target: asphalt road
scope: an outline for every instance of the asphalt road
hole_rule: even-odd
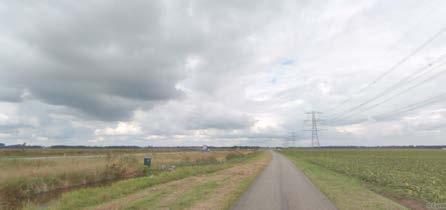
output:
[[[282,155],[272,151],[272,161],[243,196],[233,209],[236,210],[335,210],[336,208],[311,182],[300,170],[295,167],[293,163]]]

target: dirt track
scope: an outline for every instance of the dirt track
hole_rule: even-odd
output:
[[[235,206],[233,210],[319,210],[331,210],[336,208],[311,182],[303,173],[295,167],[293,163],[282,155],[272,151],[273,157],[271,162],[267,167]]]

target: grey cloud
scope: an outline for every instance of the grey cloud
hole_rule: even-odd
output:
[[[86,2],[68,2],[51,0],[31,2],[12,1],[0,3],[0,113],[5,115],[1,130],[19,141],[26,139],[41,142],[48,138],[48,143],[107,144],[130,142],[146,146],[145,137],[153,135],[165,141],[162,145],[195,143],[280,145],[288,141],[290,133],[295,131],[302,145],[308,144],[308,137],[301,131],[304,112],[314,109],[325,112],[323,116],[330,118],[335,112],[346,110],[379,93],[403,76],[409,74],[439,55],[446,43],[441,40],[376,85],[365,94],[356,94],[358,90],[382,73],[397,60],[407,54],[445,24],[444,14],[440,10],[445,3],[440,0],[427,4],[417,1],[382,1],[376,0],[354,1],[289,1],[206,1],[202,0],[180,1],[133,1],[129,2],[97,0]],[[418,102],[424,95],[437,94],[443,90],[444,78],[439,79],[411,93],[394,99],[392,103],[328,125],[330,129],[327,144],[373,144],[393,142],[404,143],[408,133],[426,129],[441,129],[442,121],[427,121],[423,124],[401,124],[404,117],[421,114],[416,112],[380,119],[373,118],[403,105]],[[336,127],[358,124],[373,124],[374,128],[383,128],[393,122],[406,129],[404,134],[386,137],[374,142],[367,132],[360,137],[336,131]],[[114,127],[121,122],[141,126],[141,134],[134,139],[124,136],[96,139],[94,130]],[[330,108],[350,97],[352,101],[336,111]],[[197,58],[198,65],[186,66],[189,58]],[[291,65],[280,65],[289,59],[298,60]],[[438,135],[433,142],[437,142],[443,134]]]
[[[95,1],[88,4],[75,4],[58,2],[11,5],[10,9],[25,17],[16,17],[17,26],[10,29],[19,37],[18,42],[23,42],[34,55],[28,62],[4,67],[15,73],[11,76],[17,85],[25,86],[30,93],[49,104],[71,107],[99,120],[128,120],[137,107],[150,107],[155,103],[178,98],[184,95],[175,85],[185,77],[184,62],[189,55],[194,54],[202,55],[208,64],[190,78],[196,91],[208,91],[211,95],[214,90],[222,86],[226,79],[232,77],[235,71],[239,72],[240,66],[248,63],[253,55],[250,48],[242,49],[246,37],[262,29],[282,5],[262,2],[255,5],[256,10],[252,11],[252,4],[237,2],[227,2],[222,5],[210,4],[202,1],[174,4],[167,2],[150,2],[138,1],[126,5],[121,2]],[[29,13],[25,13],[20,9],[24,7],[32,8]],[[48,15],[42,16],[39,11],[44,11]]]
[[[33,96],[49,104],[65,106],[80,111],[82,117],[96,118],[100,120],[129,120],[136,108],[149,107],[157,103],[178,98],[184,95],[175,85],[185,77],[184,62],[191,53],[201,55],[207,62],[206,67],[190,76],[195,91],[208,91],[211,95],[214,89],[218,88],[238,70],[240,65],[245,65],[251,60],[252,54],[250,48],[242,49],[246,37],[262,28],[280,8],[281,4],[261,3],[255,4],[256,11],[251,10],[253,5],[239,2],[228,2],[218,5],[200,2],[173,4],[166,2],[150,2],[139,1],[129,4],[119,2],[95,1],[88,4],[76,4],[57,2],[25,4],[21,3],[11,4],[9,9],[16,12],[16,26],[10,28],[10,32],[18,37],[17,41],[28,47],[32,55],[26,63],[17,62],[4,67],[14,74],[10,76],[15,84],[27,88]],[[227,126],[207,120],[216,127]],[[24,13],[23,8],[31,8],[30,12]],[[46,12],[45,16],[39,15],[41,10]],[[23,56],[29,56],[24,51]]]
[[[141,126],[150,131],[149,134],[164,135],[164,134],[168,135],[188,133],[197,130],[206,130],[210,129],[221,130],[222,132],[247,129],[255,124],[255,119],[250,115],[234,110],[229,109],[224,107],[219,104],[202,101],[203,102],[197,103],[194,98],[190,98],[180,101],[173,101],[162,106],[158,106],[145,112],[139,112],[136,115],[135,120],[141,122]]]
[[[23,90],[18,88],[4,87],[0,87],[0,101],[14,102],[18,102],[22,101],[22,99],[21,95],[23,94]]]
[[[247,115],[231,113],[226,111],[226,112],[211,110],[197,110],[193,115],[186,119],[185,123],[186,125],[186,129],[198,130],[203,129],[218,129],[227,130],[240,129],[244,129],[248,128],[254,124],[254,120]]]
[[[17,5],[10,9],[15,9],[20,14],[20,7],[32,7],[37,12],[24,14],[27,18],[18,23],[22,29],[16,32],[21,41],[25,43],[34,54],[32,59],[17,66],[10,66],[4,67],[12,74],[15,84],[26,87],[31,94],[47,103],[71,107],[100,120],[124,120],[130,118],[134,109],[155,103],[177,98],[183,95],[174,85],[185,76],[182,68],[185,58],[193,49],[189,39],[172,39],[185,31],[170,30],[163,23],[163,3],[152,3],[140,1],[130,4],[122,4],[115,2],[97,1],[93,5],[56,3],[48,5],[41,3],[26,5]],[[47,16],[38,15],[41,7],[46,7]]]

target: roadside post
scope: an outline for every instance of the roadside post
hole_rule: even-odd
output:
[[[151,163],[152,158],[150,157],[144,157],[144,164],[147,168],[146,167],[147,171],[147,176],[150,176],[151,174],[151,169],[150,171]]]

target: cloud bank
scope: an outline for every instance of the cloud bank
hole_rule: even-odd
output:
[[[306,111],[316,110],[324,112],[323,117],[330,119],[342,112],[352,114],[345,119],[330,121],[321,137],[321,145],[377,145],[444,144],[446,116],[444,112],[444,100],[394,116],[391,111],[442,93],[446,83],[441,71],[445,63],[440,59],[446,48],[446,34],[440,35],[435,41],[364,92],[359,91],[400,60],[412,52],[426,40],[446,26],[445,15],[439,8],[446,6],[444,1],[353,1],[231,1],[213,2],[196,0],[186,1],[139,1],[125,2],[115,1],[63,2],[50,0],[41,2],[0,2],[0,138],[0,142],[11,144],[26,142],[30,144],[144,145],[242,145],[281,146],[293,145],[309,146],[309,136],[302,131]],[[426,65],[433,65],[437,68],[423,75],[427,77],[439,73],[434,78],[370,110],[362,108],[350,113],[350,109],[382,92],[403,78],[414,74]],[[291,133],[296,133],[297,142],[291,142]]]

